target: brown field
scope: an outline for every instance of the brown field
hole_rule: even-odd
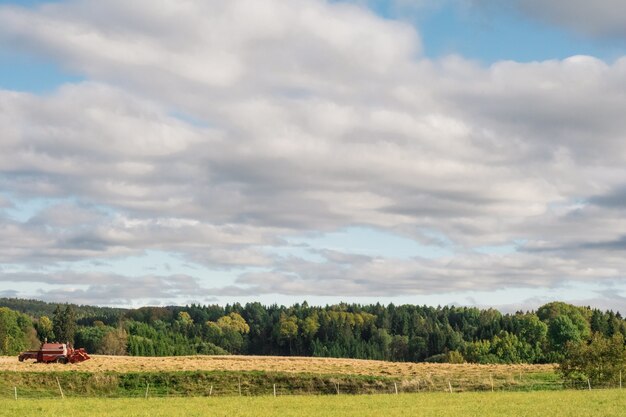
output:
[[[170,357],[140,357],[92,355],[92,359],[82,363],[65,365],[57,364],[38,364],[31,361],[20,363],[16,357],[0,357],[0,371],[37,372],[63,371],[73,369],[91,372],[102,372],[106,371],[123,372],[186,371],[259,371],[274,372],[380,376],[406,378],[417,377],[426,378],[430,375],[440,378],[449,377],[458,381],[460,374],[465,379],[481,378],[487,375],[499,379],[520,379],[531,374],[545,374],[554,372],[554,365],[497,365],[406,363],[347,359],[295,357],[243,356],[192,356]]]

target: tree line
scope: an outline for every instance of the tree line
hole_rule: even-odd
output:
[[[439,307],[408,305],[376,305],[341,304],[329,306],[310,306],[306,302],[292,306],[264,305],[257,303],[225,305],[198,305],[121,309],[68,305],[61,306],[30,300],[0,299],[0,305],[9,305],[17,311],[4,307],[0,311],[0,341],[3,354],[13,354],[38,339],[73,343],[93,353],[144,356],[159,356],[207,354],[289,355],[406,361],[496,363],[562,363],[564,372],[571,378],[580,378],[581,361],[574,358],[598,356],[600,351],[623,352],[626,324],[619,312],[605,311],[558,302],[549,303],[534,311],[503,314],[496,310],[449,306]],[[617,367],[623,366],[623,358],[615,362]]]

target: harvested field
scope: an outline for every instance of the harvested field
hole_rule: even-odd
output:
[[[352,394],[389,392],[396,389],[400,392],[447,391],[526,391],[563,389],[563,384],[551,365],[486,365],[464,364],[400,363],[378,361],[322,358],[247,356],[130,357],[94,355],[93,359],[77,364],[39,364],[31,361],[19,362],[16,357],[0,357],[0,397],[12,395],[15,386],[25,395],[33,395],[37,398],[56,395],[58,379],[64,387],[72,387],[72,395],[139,396],[150,385],[153,395],[206,395],[207,388],[215,385],[216,395],[267,395],[275,384],[284,394],[331,394],[339,391]]]
[[[297,357],[241,356],[193,356],[171,357],[142,357],[93,355],[91,360],[73,365],[49,364],[39,364],[31,362],[18,362],[16,357],[0,357],[0,371],[39,372],[64,371],[75,369],[87,372],[144,372],[167,371],[257,371],[291,373],[301,373],[380,376],[407,379],[418,377],[426,380],[431,377],[448,378],[457,381],[485,378],[517,380],[533,374],[548,374],[554,372],[554,365],[497,365],[408,363],[345,359]]]

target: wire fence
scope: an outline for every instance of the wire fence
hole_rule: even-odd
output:
[[[557,378],[541,379],[520,375],[518,380],[513,376],[501,378],[491,376],[477,380],[456,380],[438,376],[427,375],[408,379],[394,378],[307,375],[300,378],[293,376],[270,376],[259,373],[246,373],[239,376],[201,373],[182,375],[178,379],[159,378],[158,373],[147,376],[136,375],[125,379],[123,374],[93,374],[89,376],[65,373],[40,373],[24,380],[18,373],[12,378],[4,378],[0,385],[0,399],[87,398],[146,398],[184,397],[263,396],[324,395],[391,394],[441,392],[456,393],[478,391],[532,391],[569,389],[590,390],[622,388],[616,382],[596,383],[589,381],[562,381]]]

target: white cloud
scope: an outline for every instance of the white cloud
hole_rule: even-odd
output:
[[[593,283],[604,280],[610,282],[622,279],[625,262],[616,258],[609,264],[606,259],[601,260],[585,259],[569,259],[545,253],[538,254],[518,253],[507,255],[488,255],[475,253],[435,259],[425,259],[419,258],[404,260],[344,254],[324,251],[325,262],[314,262],[291,258],[277,263],[274,270],[269,272],[254,272],[243,274],[232,286],[222,289],[214,288],[211,294],[230,295],[238,290],[252,294],[272,294],[328,296],[361,297],[373,296],[390,297],[448,293],[466,291],[495,291],[505,288],[554,288],[566,281],[576,281]]]
[[[202,286],[224,293],[252,291],[256,293],[386,295],[560,284],[565,281],[616,280],[624,266],[614,253],[626,235],[622,199],[626,161],[626,121],[620,111],[626,107],[626,58],[610,64],[588,56],[526,64],[502,61],[487,68],[457,56],[434,62],[419,56],[420,37],[409,25],[379,18],[357,6],[310,0],[278,1],[134,2],[82,0],[30,9],[0,7],[0,40],[15,42],[32,51],[41,51],[86,76],[91,81],[66,85],[46,97],[0,90],[0,188],[6,191],[0,206],[9,207],[13,198],[59,198],[69,202],[43,210],[27,222],[12,221],[0,211],[0,262],[35,267],[88,259],[120,258],[152,249],[180,254],[190,261],[215,268],[256,268],[222,291],[219,284]],[[325,263],[271,255],[265,248],[284,245],[287,238],[313,232],[334,231],[356,225],[381,229],[426,243],[436,232],[456,251],[453,259],[396,261],[382,258],[325,253]],[[519,251],[505,256],[474,254],[473,248],[521,242]],[[162,297],[148,287],[142,297]]]

